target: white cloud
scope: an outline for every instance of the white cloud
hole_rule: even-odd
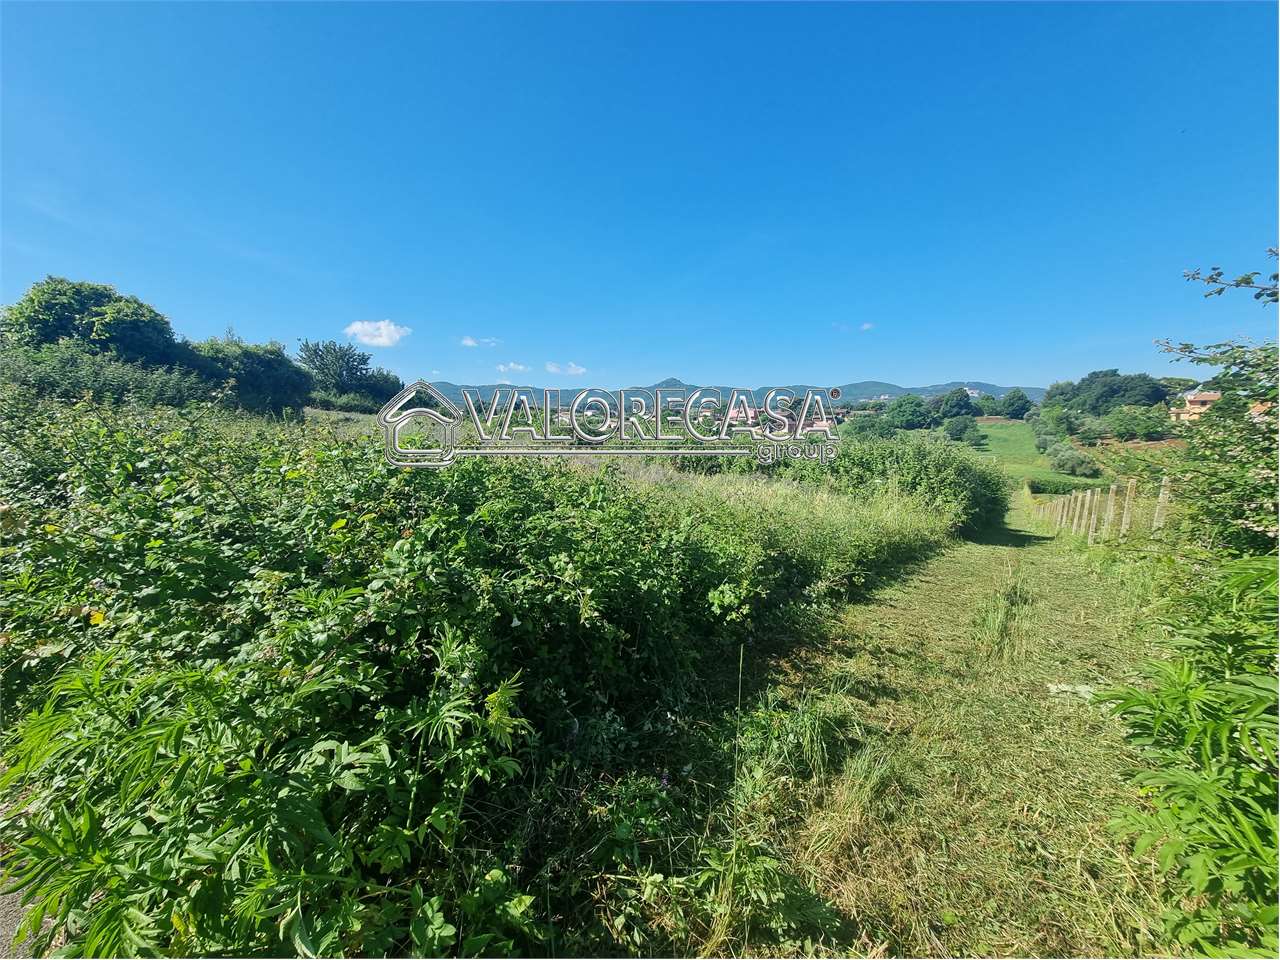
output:
[[[572,362],[563,365],[554,361],[549,361],[545,363],[545,368],[548,373],[575,376],[586,373],[586,368]]]
[[[378,347],[390,347],[395,345],[404,337],[411,333],[411,328],[398,325],[388,320],[379,321],[357,321],[350,324],[343,331],[348,337],[356,340],[363,344]]]
[[[476,338],[468,335],[461,338],[460,345],[467,348],[486,347],[490,348],[495,347],[501,343],[500,339],[489,337]]]
[[[438,369],[433,369],[430,375],[432,376],[436,376],[440,375],[441,371]]]
[[[501,379],[497,382],[500,384],[507,385],[511,385],[512,381],[505,379]]]
[[[496,368],[500,373],[517,372],[525,371],[529,369],[526,365],[513,361],[511,362],[498,364]]]
[[[865,322],[860,325],[860,330],[864,332],[869,331],[874,328],[874,324],[870,322]]]

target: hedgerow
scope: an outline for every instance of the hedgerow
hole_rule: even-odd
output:
[[[785,939],[820,921],[766,851],[714,832],[691,844],[673,838],[705,829],[707,782],[672,783],[671,763],[709,696],[708,681],[785,603],[855,590],[997,508],[1000,490],[959,491],[980,473],[929,448],[894,455],[887,445],[842,466],[838,481],[858,497],[760,479],[647,484],[619,474],[530,461],[463,461],[442,472],[390,468],[375,441],[228,414],[208,406],[186,412],[41,402],[9,392],[0,411],[0,555],[5,560],[0,615],[4,739],[0,839],[5,869],[31,905],[25,928],[39,951],[62,939],[79,954],[479,954],[560,951],[567,939],[603,950],[656,951],[714,935],[725,878],[753,876],[774,894],[742,907],[756,928]],[[678,903],[662,924],[648,923],[658,889]],[[884,473],[874,493],[852,479],[878,462]],[[722,754],[685,764],[723,771]]]

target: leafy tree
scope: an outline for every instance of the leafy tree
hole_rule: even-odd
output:
[[[131,296],[118,298],[95,312],[91,334],[91,339],[105,345],[122,360],[154,364],[169,363],[174,359],[175,338],[169,321],[152,307]]]
[[[404,388],[404,383],[398,375],[384,368],[374,367],[368,371],[361,383],[361,391],[376,401],[379,407],[398,393]]]
[[[1198,268],[1184,273],[1185,279],[1190,282],[1197,281],[1205,284],[1211,288],[1204,294],[1205,297],[1220,296],[1229,289],[1242,288],[1254,290],[1253,298],[1264,304],[1276,304],[1280,298],[1280,287],[1278,287],[1278,274],[1273,272],[1270,276],[1270,283],[1258,283],[1257,278],[1261,275],[1261,271],[1252,271],[1231,280],[1224,279],[1224,271],[1219,267],[1212,267],[1207,275]],[[1269,248],[1267,252],[1272,259],[1277,259],[1277,248]]]
[[[151,364],[165,364],[173,361],[175,340],[170,323],[163,315],[136,297],[121,295],[111,286],[51,276],[34,284],[18,302],[4,310],[3,328],[6,338],[19,344],[36,345],[56,342],[67,338],[90,342],[97,347],[110,350],[122,359]]]
[[[973,401],[966,390],[961,386],[944,395],[933,397],[928,404],[936,421],[942,421],[961,416],[974,416],[981,415],[982,411]]]
[[[298,360],[312,375],[318,389],[337,393],[358,392],[361,384],[368,374],[371,355],[358,350],[353,344],[330,340],[324,341],[301,340],[298,352]]]
[[[1154,440],[1168,436],[1173,426],[1165,404],[1157,404],[1149,407],[1134,405],[1126,405],[1115,408],[1102,419],[1107,433],[1121,440]]]
[[[1014,388],[1004,395],[999,404],[1001,414],[1012,419],[1023,419],[1034,405],[1024,391],[1019,388]]]
[[[914,394],[907,394],[891,400],[883,415],[886,423],[896,428],[910,430],[927,428],[935,422],[934,415],[922,399]]]
[[[1215,380],[1224,397],[1188,427],[1185,464],[1175,477],[1175,493],[1182,506],[1182,521],[1190,538],[1202,546],[1225,551],[1234,556],[1275,552],[1277,539],[1277,362],[1277,344],[1273,342],[1264,344],[1220,343],[1199,347],[1189,344],[1161,344],[1165,350],[1191,362],[1221,369]]]
[[[980,409],[983,416],[1003,416],[1002,402],[990,394],[983,394],[974,401],[976,406]]]
[[[886,438],[894,436],[898,429],[881,415],[856,415],[847,418],[840,426],[839,432],[842,437],[859,438]]]
[[[1058,406],[1074,412],[1100,416],[1119,406],[1128,405],[1150,406],[1167,400],[1171,391],[1159,381],[1146,374],[1121,374],[1115,368],[1091,372],[1078,383],[1060,382],[1053,384],[1046,393],[1043,406]]]
[[[981,442],[981,434],[977,427],[974,417],[969,415],[962,415],[946,419],[942,425],[942,431],[950,439],[977,445]]]
[[[352,344],[333,341],[316,341],[302,340],[299,347],[299,361],[312,375],[316,391],[312,399],[314,404],[323,408],[361,412],[374,412],[403,388],[403,383],[397,375],[381,367],[370,368],[371,355],[359,350]]]
[[[111,286],[48,276],[45,280],[35,283],[19,301],[4,309],[3,328],[7,337],[18,342],[32,345],[56,342],[62,338],[90,339],[96,313],[117,299],[119,295]]]

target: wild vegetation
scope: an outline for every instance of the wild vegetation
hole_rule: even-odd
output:
[[[1003,514],[1003,480],[944,443],[872,444],[843,458],[835,479],[667,476],[663,483],[542,463],[461,463],[442,473],[389,468],[375,442],[353,442],[311,427],[232,416],[207,405],[185,411],[44,401],[10,391],[3,410],[4,668],[6,808],[0,818],[7,870],[34,904],[26,929],[40,949],[63,937],[79,952],[330,953],[671,950],[728,936],[725,913],[771,942],[831,935],[823,914],[765,851],[743,841],[721,792],[748,790],[741,768],[725,767],[724,743],[760,739],[758,761],[803,776],[818,768],[821,717],[769,702],[743,716],[746,733],[724,739],[732,702],[714,682],[721,666],[790,604],[849,595],[944,543],[956,530]]]
[[[1169,934],[1201,953],[1272,956],[1280,946],[1277,937],[1277,530],[1277,357],[1275,343],[1259,346],[1232,344],[1173,348],[1194,362],[1215,366],[1225,397],[1189,429],[1186,452],[1170,472],[1179,506],[1160,587],[1165,599],[1155,619],[1167,654],[1147,665],[1147,681],[1110,693],[1116,712],[1130,724],[1133,739],[1154,769],[1138,778],[1152,806],[1131,808],[1122,819],[1121,828],[1136,837],[1138,852],[1155,849],[1179,899],[1164,915]]]
[[[88,395],[104,401],[131,400],[145,404],[180,407],[217,397],[220,404],[258,413],[300,413],[305,405],[345,411],[373,412],[403,387],[397,375],[370,366],[371,356],[346,343],[302,341],[297,362],[281,343],[249,344],[229,329],[223,337],[194,342],[177,337],[168,318],[134,296],[122,295],[109,285],[50,277],[34,284],[21,299],[0,312],[0,383],[16,384],[34,395],[75,400]]]
[[[662,459],[620,466],[533,460],[462,460],[443,472],[390,468],[368,425],[274,417],[326,392],[332,407],[356,409],[393,383],[356,348],[304,342],[298,367],[279,347],[251,348],[231,338],[187,345],[142,304],[104,288],[49,281],[5,317],[11,345],[0,387],[0,785],[0,860],[29,909],[21,933],[36,951],[91,955],[899,954],[932,955],[1274,954],[1276,947],[1275,346],[1170,347],[1213,370],[1225,395],[1159,468],[1173,477],[1177,509],[1160,549],[1093,552],[1004,524],[1014,477],[1032,490],[1099,481],[1065,476],[1036,444],[1037,411],[997,422],[965,392],[895,401],[903,426],[844,439],[835,462]],[[296,369],[273,387],[258,357]],[[1028,523],[1021,492],[1013,523]]]

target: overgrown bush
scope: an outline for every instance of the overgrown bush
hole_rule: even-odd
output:
[[[1093,458],[1067,441],[1061,441],[1045,450],[1052,469],[1065,474],[1082,477],[1097,477],[1102,473],[1101,468]]]
[[[1185,572],[1173,589],[1178,597],[1159,618],[1173,656],[1148,663],[1148,683],[1112,692],[1105,697],[1129,726],[1131,737],[1152,767],[1137,778],[1152,806],[1127,810],[1118,825],[1136,840],[1136,852],[1155,851],[1160,868],[1169,872],[1178,903],[1164,917],[1170,934],[1180,942],[1209,955],[1277,955],[1277,696],[1276,667],[1277,570],[1275,556],[1233,561],[1211,571]]]
[[[880,444],[850,454],[829,492],[762,477],[679,479],[662,485],[540,461],[463,461],[442,472],[390,468],[376,440],[349,440],[304,424],[270,423],[203,407],[185,412],[42,403],[9,392],[0,414],[0,548],[5,573],[0,607],[4,806],[0,821],[4,866],[33,904],[26,928],[40,950],[62,938],[79,954],[489,954],[551,950],[681,952],[718,937],[721,898],[759,889],[742,907],[758,932],[795,941],[822,921],[766,850],[706,829],[711,782],[727,758],[718,753],[684,783],[670,746],[708,723],[689,712],[738,645],[787,602],[852,590],[941,542],[960,524],[992,515],[1005,492],[949,443]],[[641,925],[660,893],[670,924]]]
[[[209,381],[189,368],[162,366],[149,367],[121,360],[111,354],[97,351],[85,344],[70,339],[37,347],[12,343],[0,349],[0,384],[11,384],[38,395],[73,400],[88,396],[101,400],[120,401],[128,398],[146,405],[181,406],[208,398],[213,388]]]

